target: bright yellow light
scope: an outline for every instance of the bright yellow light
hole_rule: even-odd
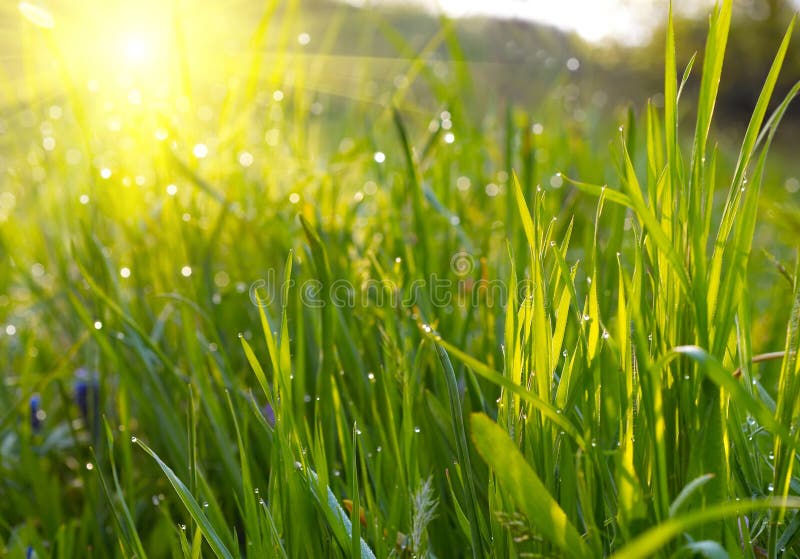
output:
[[[47,29],[53,29],[55,26],[55,21],[50,12],[45,9],[30,2],[19,2],[18,7],[21,14],[29,21],[35,25]]]
[[[131,63],[136,64],[143,64],[150,58],[150,46],[143,36],[128,36],[123,43],[123,53],[126,60]]]

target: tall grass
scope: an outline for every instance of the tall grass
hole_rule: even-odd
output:
[[[457,557],[667,557],[775,557],[800,555],[797,485],[800,290],[795,272],[752,269],[760,194],[769,176],[767,157],[776,129],[800,85],[776,99],[775,84],[791,44],[793,21],[777,49],[737,155],[733,160],[717,148],[712,120],[734,3],[728,0],[711,13],[706,48],[680,74],[671,15],[665,45],[663,102],[627,112],[618,130],[598,115],[575,121],[558,89],[539,109],[503,108],[483,118],[469,111],[473,84],[449,21],[419,55],[384,21],[377,21],[403,57],[403,76],[385,105],[325,97],[314,57],[293,59],[288,44],[298,3],[269,3],[250,40],[254,53],[228,68],[231,76],[212,131],[176,107],[142,108],[118,117],[126,135],[119,150],[99,124],[109,117],[73,86],[64,102],[68,116],[53,125],[65,146],[51,153],[29,147],[36,135],[21,124],[3,159],[9,166],[0,243],[5,383],[0,384],[0,549],[10,557]],[[192,110],[211,102],[186,67],[177,87]],[[455,61],[447,74],[434,72],[429,57],[445,47]],[[754,313],[767,304],[782,328],[761,327]],[[261,57],[270,33],[279,37],[275,61]],[[697,99],[683,98],[684,84],[700,73]],[[212,148],[208,159],[190,155],[201,139]],[[84,155],[81,164],[70,164],[70,141]],[[309,112],[315,102],[333,114]],[[690,104],[695,122],[680,117]],[[54,110],[30,105],[34,116]]]

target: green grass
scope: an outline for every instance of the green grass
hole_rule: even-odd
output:
[[[0,355],[0,556],[23,557],[674,557],[787,557],[800,555],[798,397],[800,393],[800,292],[794,239],[776,237],[784,225],[762,208],[789,169],[774,169],[766,158],[779,122],[799,90],[774,92],[784,59],[792,54],[793,21],[776,52],[737,155],[719,148],[712,117],[724,63],[733,2],[724,1],[711,13],[706,49],[690,62],[675,59],[675,28],[667,26],[663,100],[605,115],[591,108],[577,119],[566,70],[540,105],[474,112],[469,101],[476,89],[449,21],[419,54],[375,12],[375,24],[397,48],[399,59],[353,59],[337,67],[364,76],[402,73],[377,89],[359,77],[345,98],[326,94],[324,48],[347,22],[334,19],[318,56],[295,56],[291,41],[302,23],[298,2],[272,3],[238,38],[250,50],[233,60],[202,63],[179,49],[165,100],[142,85],[143,104],[128,104],[112,86],[94,94],[81,85],[89,75],[69,63],[54,31],[26,28],[25,39],[61,59],[58,86],[32,72],[3,90],[10,100],[24,80],[30,99],[4,108],[0,189]],[[683,83],[699,79],[698,98],[682,98]],[[451,57],[445,73],[434,70],[442,49]],[[207,158],[192,155],[201,142],[210,149]]]

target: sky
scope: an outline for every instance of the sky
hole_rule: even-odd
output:
[[[650,29],[667,14],[668,0],[348,0],[351,4],[364,5],[369,2],[373,4],[410,3],[421,5],[435,12],[442,11],[454,17],[461,17],[477,15],[524,19],[547,24],[569,31],[574,31],[590,42],[612,40],[626,44],[637,44],[647,40]],[[676,10],[693,11],[706,9],[713,4],[713,0],[672,0]]]

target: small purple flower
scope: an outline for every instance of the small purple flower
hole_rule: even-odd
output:
[[[45,414],[41,408],[41,398],[38,393],[34,393],[30,398],[29,402],[30,414],[30,422],[33,432],[39,432]]]
[[[99,384],[96,375],[91,374],[85,369],[81,368],[75,372],[76,379],[73,386],[75,402],[79,409],[84,420],[93,425],[97,423],[100,411]]]
[[[275,416],[273,407],[268,403],[261,408],[262,413],[268,424],[273,428],[275,424]]]

